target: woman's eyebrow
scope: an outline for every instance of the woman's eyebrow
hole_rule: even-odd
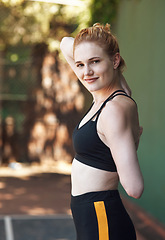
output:
[[[96,56],[94,57],[93,57],[89,59],[90,61],[97,58],[98,59],[99,58],[100,60],[100,57]]]
[[[76,61],[75,64],[83,62],[81,61]]]
[[[98,59],[100,59],[100,57],[96,56],[94,57],[93,57],[87,60],[89,61],[93,60],[97,58]],[[80,60],[78,61],[76,61],[75,64],[83,62]]]

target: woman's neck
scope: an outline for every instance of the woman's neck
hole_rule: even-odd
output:
[[[96,91],[91,93],[93,97],[93,101],[97,104],[99,104],[105,101],[111,94],[117,90],[123,90],[122,86],[120,85],[122,84],[116,84],[113,86],[109,86],[108,88],[99,90],[100,91]]]

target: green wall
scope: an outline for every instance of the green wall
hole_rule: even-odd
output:
[[[133,96],[136,100],[138,104],[140,122],[144,129],[144,130],[138,152],[140,163],[144,177],[145,183],[145,190],[141,200],[135,200],[137,204],[141,205],[146,211],[165,224],[165,141],[165,98],[164,94],[165,90],[165,0],[122,0],[119,5],[118,14],[114,27],[114,30],[118,38],[122,55],[126,62],[127,68],[124,74],[133,92]]]

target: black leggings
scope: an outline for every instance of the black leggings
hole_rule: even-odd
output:
[[[118,190],[110,190],[108,191],[103,191],[86,193],[81,195],[75,196],[71,196],[71,207],[73,218],[75,224],[77,235],[77,240],[136,240],[136,235],[134,227],[132,222],[122,203]]]

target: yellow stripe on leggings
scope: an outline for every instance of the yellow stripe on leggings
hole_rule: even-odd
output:
[[[107,217],[104,203],[103,201],[98,201],[100,202],[94,202],[95,209],[97,217],[98,224],[99,236],[99,240],[109,240],[109,236],[108,225]]]

